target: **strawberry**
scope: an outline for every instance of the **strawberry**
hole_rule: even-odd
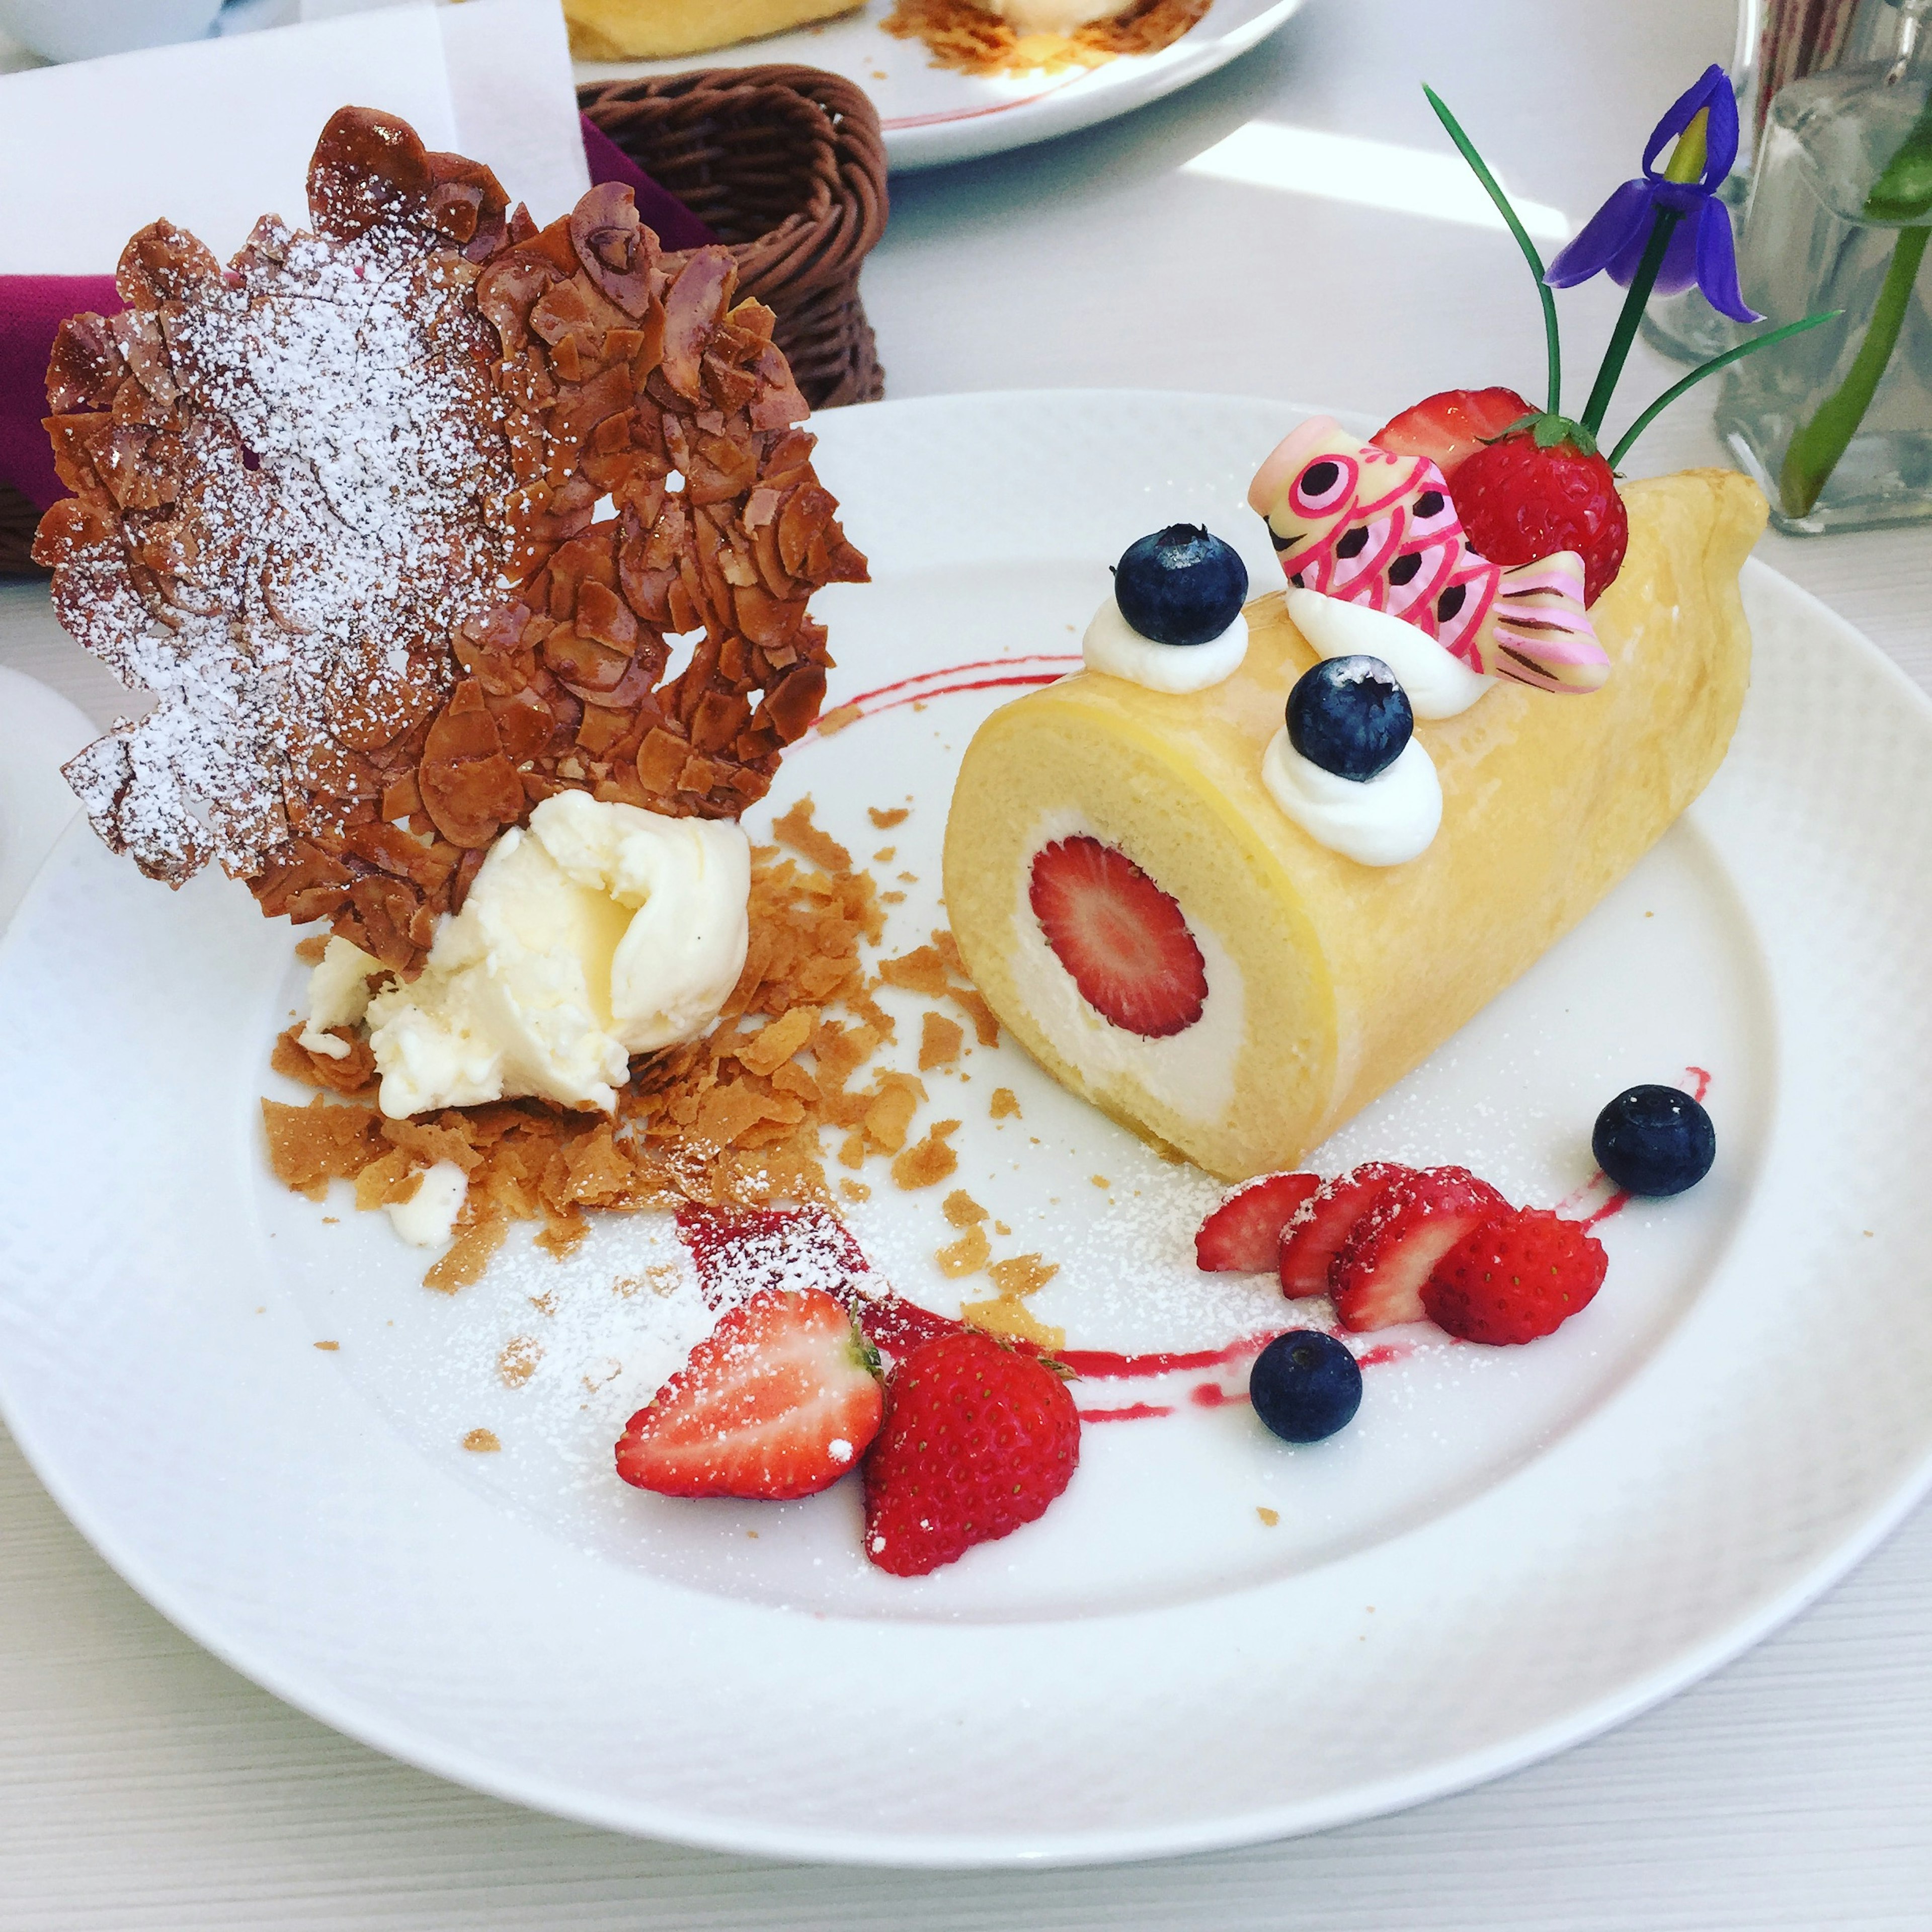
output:
[[[1438,1325],[1462,1340],[1492,1345],[1520,1344],[1548,1334],[1592,1300],[1605,1278],[1608,1257],[1600,1243],[1581,1225],[1545,1209],[1527,1209],[1502,1213],[1479,1222],[1442,1256],[1422,1291],[1423,1307]]]
[[[899,1576],[922,1575],[956,1560],[971,1545],[1004,1537],[1041,1515],[1069,1484],[1078,1460],[1080,1426],[1076,1405],[1060,1378],[1036,1358],[1015,1353],[977,1332],[962,1330],[920,1343],[898,1364],[890,1382],[886,1418],[865,1465],[866,1556],[875,1566]]]
[[[1576,428],[1556,418],[1541,417],[1534,427],[1488,444],[1468,457],[1457,472],[1450,493],[1468,543],[1483,558],[1506,568],[1548,557],[1560,550],[1575,550],[1584,561],[1586,605],[1592,604],[1618,574],[1629,538],[1627,513],[1607,460],[1569,434]]]
[[[1242,1184],[1228,1192],[1204,1221],[1195,1238],[1198,1268],[1204,1271],[1268,1271],[1278,1268],[1283,1230],[1299,1207],[1323,1184],[1318,1175],[1295,1172],[1264,1175]]]
[[[1466,1233],[1508,1205],[1495,1189],[1461,1167],[1444,1166],[1417,1172],[1388,1186],[1351,1232],[1331,1266],[1330,1285],[1337,1316],[1345,1329],[1358,1331],[1423,1321],[1426,1316],[1420,1294],[1437,1262]]]
[[[665,1495],[785,1499],[825,1489],[856,1465],[878,1431],[884,1406],[875,1355],[839,1302],[820,1288],[764,1289],[727,1312],[681,1369],[630,1421],[615,1448],[617,1474],[632,1485]]]
[[[1181,1032],[1201,1017],[1208,992],[1204,960],[1176,902],[1120,850],[1084,834],[1048,843],[1034,856],[1030,884],[1030,902],[1049,945],[1090,1004],[1112,1024],[1146,1038],[1162,1038]]]
[[[1415,1172],[1397,1163],[1371,1161],[1327,1181],[1300,1207],[1282,1234],[1279,1269],[1284,1294],[1291,1298],[1305,1298],[1329,1293],[1331,1262],[1356,1223],[1390,1185]]]
[[[1452,482],[1462,462],[1489,441],[1502,436],[1536,412],[1531,404],[1506,387],[1477,390],[1454,390],[1432,395],[1396,416],[1370,440],[1378,447],[1394,454],[1423,456],[1435,461],[1445,482]]]

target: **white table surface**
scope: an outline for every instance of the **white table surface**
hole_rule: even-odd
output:
[[[135,1597],[82,1544],[0,1436],[0,1924],[14,1932],[195,1932],[263,1926],[572,1932],[635,1928],[1508,1928],[1932,1927],[1932,1506],[1798,1622],[1710,1681],[1612,1734],[1505,1780],[1391,1818],[1250,1852],[1112,1870],[945,1876],[765,1864],[622,1838],[516,1810],[387,1760],[286,1708],[196,1648]],[[1634,164],[1654,116],[1705,62],[1730,53],[1730,1],[1312,0],[1276,40],[1186,94],[1084,136],[896,184],[894,219],[864,283],[895,396],[1040,386],[1159,386],[1274,394],[1382,414],[1438,387],[1504,381],[1538,394],[1541,340],[1528,279],[1502,234],[1306,191],[1236,184],[1186,165],[1239,128],[1259,122],[1446,152],[1417,83],[1444,92],[1512,188],[1580,222]],[[1798,542],[1768,538],[1760,554],[1849,616],[1929,688],[1928,530]],[[60,636],[38,588],[0,586],[0,654],[106,719],[117,688]],[[1639,446],[1638,472],[1718,459],[1695,399]],[[1566,300],[1575,395],[1586,385],[1616,296],[1598,286]],[[1625,392],[1631,412],[1678,372],[1640,348]]]

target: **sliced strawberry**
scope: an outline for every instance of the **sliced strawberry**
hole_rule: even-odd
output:
[[[1466,1234],[1509,1204],[1495,1189],[1462,1167],[1445,1166],[1420,1171],[1390,1186],[1352,1232],[1333,1262],[1330,1286],[1337,1316],[1344,1328],[1355,1332],[1426,1320],[1421,1293],[1438,1260]]]
[[[839,1303],[821,1289],[764,1289],[728,1312],[648,1406],[633,1416],[615,1448],[617,1474],[632,1485],[665,1495],[781,1499],[815,1493],[856,1466],[879,1429],[884,1406],[876,1357]]]
[[[1328,1294],[1331,1262],[1356,1224],[1391,1184],[1413,1174],[1415,1171],[1398,1163],[1371,1161],[1324,1183],[1298,1210],[1282,1234],[1279,1266],[1283,1294],[1291,1298],[1304,1298]]]
[[[1278,1268],[1282,1232],[1299,1207],[1322,1186],[1321,1178],[1312,1174],[1292,1172],[1264,1175],[1244,1183],[1229,1192],[1204,1220],[1195,1238],[1198,1267],[1205,1271],[1270,1271]]]
[[[1204,959],[1175,901],[1120,850],[1082,834],[1050,843],[1034,854],[1029,898],[1048,944],[1090,1005],[1114,1024],[1144,1037],[1159,1038],[1179,1034],[1200,1018],[1208,991]]]
[[[1502,387],[1476,390],[1454,390],[1432,395],[1396,416],[1370,439],[1376,446],[1396,455],[1420,455],[1435,461],[1446,482],[1453,482],[1456,471],[1466,458],[1535,411],[1532,405],[1513,391]]]

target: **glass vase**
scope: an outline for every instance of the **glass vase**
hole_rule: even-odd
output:
[[[1764,487],[1777,526],[1796,535],[1932,520],[1932,316],[1920,267],[1932,227],[1932,74],[1912,56],[1926,0],[1908,0],[1898,9],[1900,41],[1892,62],[1844,68],[1790,84],[1772,101],[1762,134],[1739,248],[1740,278],[1748,298],[1775,326],[1821,310],[1840,310],[1838,319],[1727,370],[1716,411],[1717,428],[1742,466]]]

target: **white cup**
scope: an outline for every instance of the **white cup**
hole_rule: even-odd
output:
[[[202,38],[213,24],[223,0],[0,0],[0,29],[47,59],[56,62],[77,60]]]

